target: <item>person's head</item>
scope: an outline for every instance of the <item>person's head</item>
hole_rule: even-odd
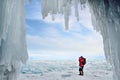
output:
[[[80,57],[83,58],[83,56]]]
[[[83,56],[78,57],[81,58],[83,58]]]

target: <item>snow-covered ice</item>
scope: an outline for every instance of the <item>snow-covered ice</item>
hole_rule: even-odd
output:
[[[84,68],[84,76],[79,76],[78,73],[79,75],[78,66],[78,62],[76,61],[30,61],[25,65],[22,66],[20,80],[112,80],[112,69],[110,65],[104,60],[95,60],[97,61],[89,60],[91,61],[87,61],[87,63]]]

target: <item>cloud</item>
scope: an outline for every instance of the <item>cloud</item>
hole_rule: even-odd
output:
[[[39,55],[40,58],[43,58],[44,55],[44,58],[47,54],[47,57],[51,58],[53,57],[57,57],[57,56],[61,57],[62,60],[65,56],[66,58],[67,59],[72,58],[73,60],[73,57],[77,57],[81,55],[88,56],[102,56],[104,52],[103,53],[102,37],[98,34],[91,35],[85,36],[82,35],[78,33],[71,33],[74,34],[74,37],[70,37],[72,38],[68,37],[64,38],[65,37],[59,37],[59,33],[54,35],[58,35],[58,37],[52,38],[54,37],[51,37],[43,38],[39,36],[35,36],[27,35],[27,39],[29,44],[31,45],[34,44],[32,47],[35,47],[31,49],[28,49],[30,53],[30,55],[32,54],[37,55],[35,54]]]

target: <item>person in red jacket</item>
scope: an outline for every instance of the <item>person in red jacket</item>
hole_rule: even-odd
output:
[[[85,59],[82,55],[80,58],[79,56],[79,75],[83,75],[84,74],[83,71],[84,66],[86,63],[86,57]]]

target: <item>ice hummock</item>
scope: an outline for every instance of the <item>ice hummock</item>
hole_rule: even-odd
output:
[[[78,61],[77,60],[73,61],[75,60],[61,60],[59,61],[55,60],[57,61],[51,60],[40,60],[36,61],[29,61],[27,65],[23,65],[21,71],[21,75],[20,80],[112,80],[112,69],[110,65],[111,64],[109,64],[104,60],[87,60],[87,64],[84,67],[84,76],[80,76],[78,75],[79,73],[78,69],[79,69],[78,65]]]

